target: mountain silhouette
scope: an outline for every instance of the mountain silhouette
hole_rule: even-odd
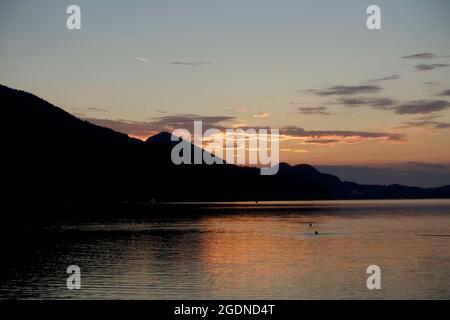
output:
[[[338,177],[320,172],[311,166],[304,164],[292,166],[281,162],[277,175],[261,177],[259,169],[226,164],[174,165],[171,160],[171,149],[179,142],[171,140],[171,133],[163,132],[148,138],[145,142],[107,128],[101,127],[80,119],[32,94],[0,85],[1,110],[4,121],[1,131],[3,199],[6,203],[26,205],[33,205],[59,202],[68,203],[102,203],[115,204],[144,202],[154,199],[158,201],[207,201],[337,199],[427,198],[450,198],[450,186],[428,189],[396,185],[386,186],[361,185],[356,183],[341,181]],[[192,150],[199,147],[191,145]]]

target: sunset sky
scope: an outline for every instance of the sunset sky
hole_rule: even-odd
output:
[[[369,1],[362,0],[278,1],[139,1],[60,1],[2,0],[0,4],[0,83],[34,93],[75,115],[143,139],[158,131],[187,126],[194,120],[204,120],[209,127],[228,128],[237,126],[277,128],[292,140],[282,143],[281,160],[291,163],[310,163],[316,165],[353,165],[364,166],[413,162],[440,164],[450,164],[450,4],[448,0],[423,0]],[[377,3],[382,9],[382,30],[371,31],[366,28],[366,7]],[[72,4],[80,5],[82,14],[82,30],[66,29],[66,7]]]

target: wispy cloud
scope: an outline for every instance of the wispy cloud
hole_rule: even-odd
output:
[[[418,71],[426,71],[433,70],[437,68],[439,68],[450,67],[450,64],[434,63],[436,64],[420,64],[413,67]]]
[[[240,114],[243,113],[248,112],[248,109],[246,108],[234,108],[230,110],[232,111],[232,112],[236,114]]]
[[[415,121],[426,121],[433,120],[444,117],[442,115],[434,114],[429,114],[427,115],[421,116],[415,119]]]
[[[110,111],[104,108],[93,107],[89,107],[87,108],[86,109],[93,112],[99,112],[104,113]]]
[[[145,122],[119,119],[115,120],[114,119],[84,118],[85,120],[98,125],[110,128],[117,131],[128,134],[134,137],[144,139],[156,133],[163,131],[171,131],[175,129],[186,129],[193,133],[193,130],[194,121],[202,121],[203,126],[203,130],[211,128],[216,128],[220,130],[224,130],[227,128],[232,127],[234,123],[240,121],[234,117],[224,116],[206,116],[191,114],[181,114],[177,115],[164,116],[151,119]]]
[[[403,56],[401,58],[405,59],[416,60],[436,59],[437,58],[446,58],[450,57],[450,56],[442,56],[429,52],[423,52],[425,53],[420,53]],[[449,67],[450,65],[450,64],[444,63],[422,63],[415,66],[414,65],[414,69],[417,71],[426,71],[433,70],[439,68]]]
[[[153,127],[158,129],[159,131],[168,130],[178,129],[182,128],[193,132],[193,127],[194,121],[202,121],[203,129],[214,128],[220,129],[224,129],[224,123],[230,126],[239,119],[232,116],[208,116],[193,114],[179,114],[177,115],[173,115],[165,116],[153,119],[150,123]]]
[[[233,123],[240,121],[234,117],[222,116],[203,116],[191,114],[158,117],[148,122],[133,121],[120,119],[114,120],[109,119],[85,118],[83,119],[95,124],[116,130],[144,140],[150,136],[162,131],[171,131],[175,129],[186,129],[193,133],[193,121],[198,120],[203,120],[203,131],[212,128],[216,128],[225,134],[227,128],[233,128]],[[299,142],[306,145],[312,145],[333,146],[337,144],[346,144],[359,143],[371,141],[396,143],[404,141],[404,134],[385,132],[355,131],[345,130],[308,130],[295,126],[280,127],[280,143]],[[293,149],[289,152],[305,152],[301,150]],[[245,126],[239,126],[244,130],[249,129]],[[257,130],[261,128],[256,127],[252,129]],[[266,127],[262,129],[271,129]]]
[[[312,139],[304,141],[305,144],[325,145],[336,144],[341,142],[340,140],[332,139]]]
[[[285,139],[300,139],[302,143],[311,144],[322,144],[331,145],[339,143],[354,143],[374,140],[383,142],[400,142],[404,140],[404,135],[396,133],[382,132],[355,131],[341,130],[306,130],[302,128],[294,126],[288,126],[281,129],[280,130],[281,135],[283,135]]]
[[[71,112],[75,115],[79,117],[84,117],[87,115],[85,114],[101,113],[105,113],[110,112],[110,109],[106,108],[94,107],[72,107],[74,108],[70,108]]]
[[[212,64],[212,62],[208,61],[176,61],[169,63],[173,65],[190,66],[199,66]]]
[[[450,57],[449,55],[437,55],[433,53],[429,52],[424,52],[426,53],[420,53],[403,56],[400,58],[405,59],[429,59],[442,58],[446,58]]]
[[[397,74],[393,74],[395,75],[392,75],[380,78],[376,78],[374,79],[368,80],[368,82],[373,83],[382,82],[392,80],[396,80],[401,78],[401,76]]]
[[[268,112],[259,112],[253,115],[256,118],[266,118],[270,116],[272,114]]]
[[[435,54],[431,53],[427,52],[429,53],[420,53],[403,56],[400,58],[407,59],[430,59],[437,58],[437,56]]]
[[[330,115],[331,113],[329,112],[327,107],[326,107],[320,106],[322,107],[299,107],[298,109],[298,113],[304,115]]]
[[[398,114],[428,114],[433,112],[440,111],[450,108],[450,102],[442,100],[420,100],[418,101],[413,101],[396,106],[393,110]]]
[[[443,100],[421,100],[405,102],[397,102],[391,98],[357,97],[351,97],[349,98],[343,98],[337,99],[335,103],[343,105],[347,107],[363,107],[365,106],[380,110],[392,111],[399,115],[416,114],[428,114],[450,108],[450,102]]]
[[[141,62],[149,62],[149,60],[141,57],[135,57],[136,59],[137,60]]]
[[[404,127],[403,125],[402,128],[412,128],[410,127],[419,128],[428,128],[436,130],[445,129],[449,129],[450,127],[450,123],[436,121],[430,120],[417,120],[415,121],[411,121],[406,123]]]
[[[143,122],[127,120],[120,119],[116,120],[110,119],[88,118],[82,118],[85,120],[97,125],[110,128],[116,131],[120,132],[125,133],[134,137],[144,138],[149,136],[158,132],[158,131],[153,128],[151,124],[147,122]]]
[[[304,149],[298,148],[280,148],[280,152],[285,152],[302,153],[307,153],[308,151]]]
[[[341,85],[337,85],[322,89],[318,89],[298,90],[297,92],[301,93],[302,92],[306,92],[321,96],[345,95],[367,94],[370,93],[376,93],[382,90],[381,86],[373,85],[363,85],[353,86]]]
[[[437,94],[440,96],[450,96],[450,89],[448,89],[443,91],[442,91],[439,93]]]
[[[350,107],[368,106],[379,109],[384,109],[382,110],[389,109],[395,105],[395,101],[393,99],[389,98],[367,97],[352,97],[348,98],[341,98],[337,100],[337,103],[340,104]]]

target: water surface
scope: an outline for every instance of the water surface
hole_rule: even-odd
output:
[[[24,228],[6,243],[2,243],[2,262],[0,280],[0,297],[28,299],[66,298],[87,299],[365,299],[450,299],[450,200],[407,200],[401,201],[339,201],[202,204],[197,214],[183,215],[183,206],[173,206],[176,215],[156,215],[150,212],[147,216],[136,218],[115,218],[108,221],[103,220],[62,222]],[[382,290],[368,290],[366,286],[366,268],[373,264],[380,266],[382,271]],[[66,267],[73,264],[78,265],[82,272],[82,290],[68,290],[66,286]]]

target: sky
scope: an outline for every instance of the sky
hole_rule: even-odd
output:
[[[277,128],[285,138],[281,144],[280,161],[327,166],[375,166],[408,163],[418,163],[450,165],[450,4],[447,0],[404,0],[388,1],[376,0],[254,1],[248,0],[120,1],[116,0],[64,1],[0,0],[0,84],[31,92],[77,116],[142,139],[159,131],[188,126],[195,120],[203,120],[208,126],[221,129],[239,126]],[[375,3],[381,7],[382,30],[368,30],[366,26],[366,7]],[[66,8],[73,3],[81,7],[81,30],[67,30],[66,25]]]

